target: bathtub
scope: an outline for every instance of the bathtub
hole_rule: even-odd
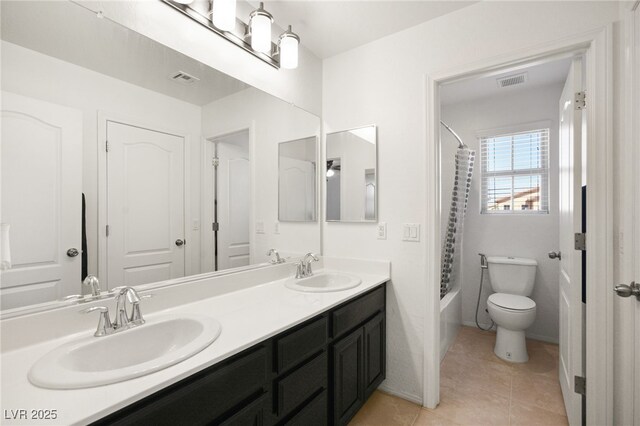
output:
[[[440,304],[441,313],[440,314],[440,361],[442,361],[452,343],[453,343],[461,325],[461,293],[459,288],[454,288],[441,299]]]

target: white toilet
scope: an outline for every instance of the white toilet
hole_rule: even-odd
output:
[[[492,288],[495,293],[489,296],[487,304],[490,317],[497,325],[497,336],[494,351],[497,356],[507,361],[522,363],[528,361],[525,337],[525,330],[534,322],[536,314],[536,303],[528,297],[532,293],[535,281],[537,262],[531,259],[508,257],[487,257],[489,274]]]

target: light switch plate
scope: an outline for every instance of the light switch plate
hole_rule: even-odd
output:
[[[402,240],[412,242],[420,242],[420,224],[414,223],[404,223],[403,228]]]
[[[193,219],[192,224],[192,230],[196,231],[200,229],[200,221],[197,219]]]
[[[279,222],[276,221],[274,224],[274,234],[280,234],[279,226]]]
[[[387,226],[386,222],[379,222],[377,225],[377,239],[384,240],[388,239],[387,238]]]
[[[257,222],[256,223],[256,233],[259,234],[264,234],[264,222],[260,221],[259,221]]]

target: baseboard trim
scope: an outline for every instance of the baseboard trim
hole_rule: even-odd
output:
[[[559,344],[559,341],[557,337],[553,337],[541,335],[526,333],[526,337],[533,340],[537,340],[549,343]],[[463,321],[461,325],[477,328],[475,322],[469,321]],[[479,323],[483,328],[487,328],[490,324]],[[495,327],[491,330],[495,331]]]
[[[412,402],[421,406],[423,406],[422,398],[418,397],[418,396],[395,390],[388,388],[383,382],[378,388],[378,390],[384,393],[401,398],[402,399]]]

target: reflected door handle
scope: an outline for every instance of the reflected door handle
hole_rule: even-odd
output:
[[[631,282],[631,285],[622,284],[616,285],[614,289],[617,295],[624,298],[634,296],[640,301],[640,283]]]
[[[181,246],[182,246],[187,242],[181,239],[177,239],[175,242],[176,246],[180,247]]]
[[[79,252],[76,248],[69,248],[66,253],[68,257],[74,257],[78,256]]]
[[[553,252],[553,251],[548,253],[548,257],[551,259],[556,259],[561,260],[561,252]]]

